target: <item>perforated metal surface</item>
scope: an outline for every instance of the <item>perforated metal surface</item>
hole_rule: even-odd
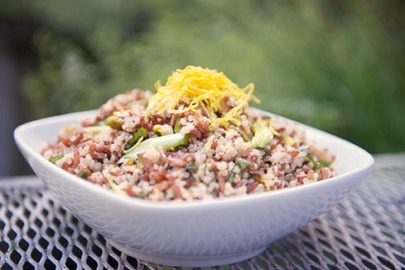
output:
[[[220,269],[405,269],[405,155],[390,155],[376,157],[376,168],[372,175],[353,193],[336,207],[301,229],[274,243],[263,253],[255,258],[238,264],[216,267]],[[95,269],[171,269],[167,267],[141,262],[135,258],[127,256],[109,245],[104,238],[89,227],[78,220],[55,201],[36,177],[19,177],[0,180],[0,269]]]

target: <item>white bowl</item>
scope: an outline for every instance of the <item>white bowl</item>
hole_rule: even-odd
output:
[[[139,259],[165,265],[185,267],[206,267],[233,263],[253,257],[267,249],[270,243],[296,230],[335,205],[372,171],[374,161],[371,155],[362,149],[342,139],[310,127],[300,124],[305,130],[309,138],[315,140],[317,144],[331,149],[337,158],[338,166],[337,177],[307,185],[259,194],[208,201],[182,202],[152,202],[130,197],[120,196],[66,172],[41,156],[38,152],[44,143],[54,141],[61,128],[94,115],[96,111],[89,111],[56,116],[23,124],[16,129],[14,134],[17,145],[37,175],[60,202],[76,216],[108,239],[110,243],[122,251]]]

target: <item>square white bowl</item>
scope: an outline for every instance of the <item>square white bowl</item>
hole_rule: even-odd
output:
[[[37,175],[60,202],[76,216],[104,236],[112,244],[122,251],[139,259],[165,265],[184,267],[206,267],[233,263],[251,258],[262,252],[274,241],[301,227],[335,205],[352,190],[372,171],[374,164],[373,157],[364,150],[355,145],[337,137],[305,125],[298,124],[306,131],[307,137],[323,147],[329,148],[336,156],[338,167],[337,176],[323,181],[301,186],[258,194],[205,201],[181,202],[153,202],[131,197],[123,197],[69,173],[54,165],[39,154],[40,149],[45,143],[54,141],[62,127],[78,123],[83,119],[96,115],[94,110],[46,118],[21,125],[14,132],[15,140],[21,152]],[[260,111],[265,114],[273,117],[273,114]]]

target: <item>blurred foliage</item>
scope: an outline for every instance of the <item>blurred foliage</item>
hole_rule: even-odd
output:
[[[372,152],[393,152],[405,150],[405,65],[403,19],[404,4],[400,1],[324,1],[318,0],[296,1],[249,1],[235,0],[213,1],[107,1],[89,0],[84,2],[40,0],[27,2],[20,0],[5,4],[0,15],[9,17],[27,15],[41,25],[33,41],[39,58],[39,67],[24,79],[24,92],[36,117],[94,108],[105,102],[111,96],[132,88],[153,89],[153,84],[158,80],[164,80],[175,69],[191,65],[198,65],[222,71],[241,86],[254,81],[257,95],[262,101],[259,107],[323,129],[354,142]]]

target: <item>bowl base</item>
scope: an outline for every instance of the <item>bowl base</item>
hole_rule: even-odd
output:
[[[267,249],[268,246],[262,247],[252,250],[234,254],[225,254],[205,256],[192,256],[176,255],[158,254],[139,250],[135,250],[131,248],[121,244],[113,240],[106,238],[107,242],[117,249],[125,254],[133,257],[142,261],[163,265],[175,267],[186,267],[190,268],[199,267],[211,267],[235,263],[247,260],[256,256],[260,254]]]

